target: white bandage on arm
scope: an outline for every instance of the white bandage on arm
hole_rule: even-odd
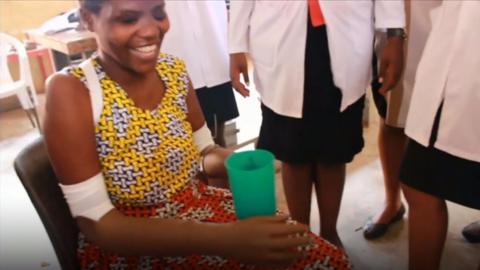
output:
[[[205,123],[202,127],[193,133],[193,139],[196,146],[200,153],[201,153],[209,147],[215,145],[215,143],[212,138],[211,133],[209,129]]]
[[[81,216],[97,221],[107,213],[114,207],[111,202],[105,186],[103,174],[101,172],[86,180],[76,184],[68,185],[59,184],[62,190],[73,217]]]

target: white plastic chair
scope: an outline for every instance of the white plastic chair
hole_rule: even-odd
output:
[[[28,58],[26,50],[21,42],[15,38],[4,33],[0,33],[0,98],[3,98],[15,95],[17,96],[21,104],[33,126],[40,129],[40,124],[36,107],[38,105],[38,101],[32,77]],[[18,56],[19,68],[19,80],[13,80],[8,67],[8,56],[12,49],[13,48]]]

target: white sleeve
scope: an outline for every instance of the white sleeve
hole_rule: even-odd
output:
[[[255,2],[254,0],[233,0],[230,2],[229,33],[229,53],[233,53],[248,52],[248,39],[250,23],[250,17],[252,12],[254,8]]]
[[[375,29],[399,28],[403,28],[406,26],[405,11],[405,5],[404,0],[374,0],[375,10],[374,8],[375,14],[374,12],[375,20]]]

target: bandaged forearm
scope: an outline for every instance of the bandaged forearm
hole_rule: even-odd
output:
[[[101,172],[96,175],[86,180],[76,184],[68,185],[59,184],[63,192],[65,198],[68,204],[73,217],[77,217],[81,216],[97,221],[107,213],[114,207],[111,202],[104,182],[103,174]]]
[[[205,150],[210,147],[215,145],[215,143],[212,138],[211,133],[209,129],[205,123],[202,127],[193,133],[193,139],[200,153],[204,153]]]

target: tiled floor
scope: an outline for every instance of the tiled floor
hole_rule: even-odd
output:
[[[0,113],[0,269],[10,270],[39,269],[58,269],[58,264],[47,236],[34,209],[13,170],[12,161],[20,149],[40,134],[31,127],[25,114],[20,110]],[[372,110],[369,127],[365,128],[366,148],[348,168],[348,174],[339,221],[339,229],[343,242],[356,269],[407,269],[407,225],[405,220],[394,225],[384,238],[376,241],[365,241],[360,230],[366,220],[381,207],[383,193],[382,176],[376,148],[376,139],[378,120]],[[450,222],[441,270],[475,270],[480,262],[480,246],[467,243],[462,237],[460,233],[463,226],[480,218],[480,212],[454,204],[449,204]],[[243,131],[239,136],[240,141],[251,138],[259,124],[259,112],[256,99],[252,97],[246,100],[239,98],[239,105],[242,116],[237,125]],[[285,202],[282,192],[281,182],[277,180],[278,208],[286,209]],[[312,230],[318,231],[318,219],[315,200],[312,204]]]

